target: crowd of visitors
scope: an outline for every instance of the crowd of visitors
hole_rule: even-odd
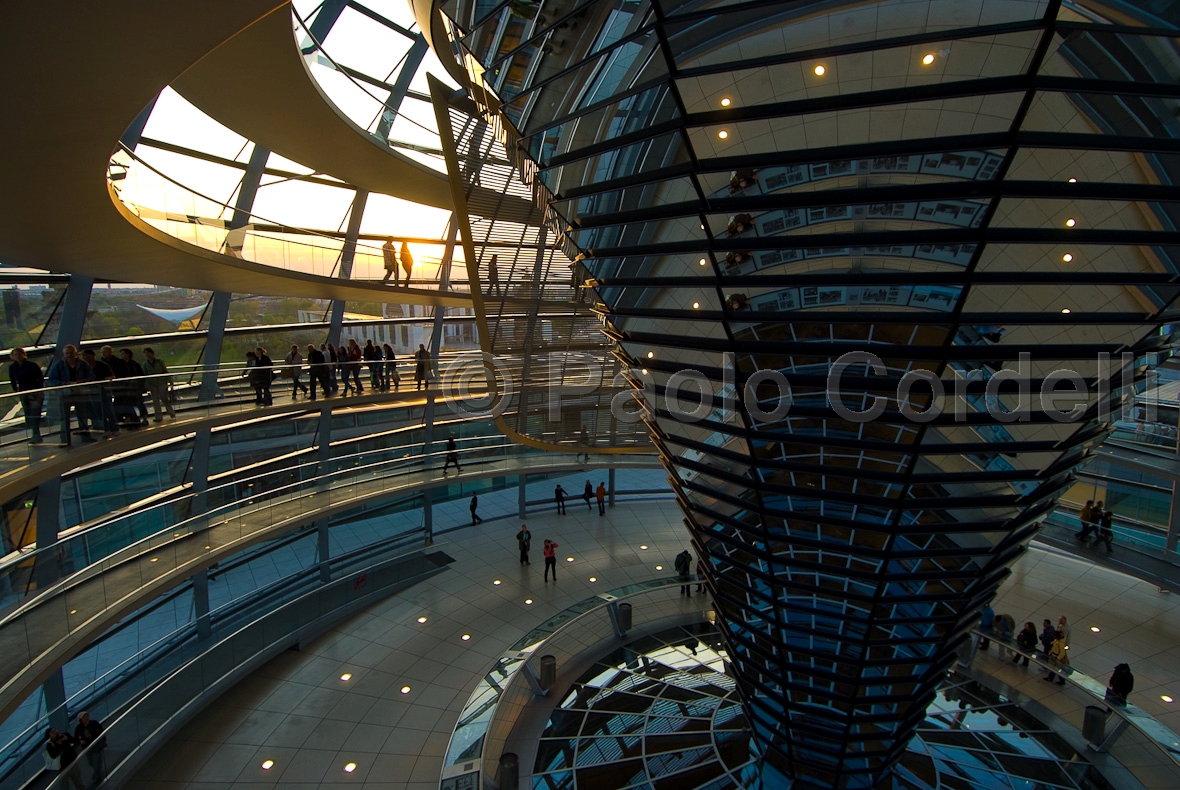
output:
[[[20,402],[32,445],[45,442],[42,430],[49,422],[60,426],[59,446],[69,447],[74,436],[84,443],[97,441],[95,432],[108,439],[120,432],[176,417],[172,378],[164,361],[149,347],[142,349],[142,363],[130,347],[116,351],[109,345],[81,350],[73,345],[65,345],[60,356],[45,369],[30,359],[23,348],[13,348],[8,369],[10,383]],[[266,348],[260,346],[246,352],[246,367],[243,376],[254,390],[256,405],[267,406],[273,404],[272,388],[277,380],[289,379],[294,400],[302,394],[312,400],[338,393],[342,384],[346,395],[363,393],[365,377],[372,392],[398,391],[402,382],[392,345],[349,339],[338,348],[329,343],[306,345],[306,358],[295,344],[277,367]],[[417,390],[427,388],[433,375],[431,353],[421,343],[411,358]]]
[[[980,610],[980,630],[996,639],[1001,657],[1010,650],[1013,665],[1023,661],[1023,666],[1028,667],[1032,658],[1037,658],[1044,663],[1046,672],[1043,680],[1065,686],[1070,667],[1071,630],[1067,617],[1061,614],[1055,625],[1049,618],[1043,619],[1040,632],[1032,621],[1025,622],[1019,632],[1015,633],[1015,619],[1009,614],[996,614],[989,603]],[[1106,699],[1120,705],[1126,705],[1127,696],[1133,688],[1134,681],[1129,665],[1124,663],[1116,666],[1108,683]],[[986,651],[992,642],[986,636],[980,636],[977,650]]]

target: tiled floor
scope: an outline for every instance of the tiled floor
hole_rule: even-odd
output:
[[[527,629],[590,594],[661,574],[653,566],[671,567],[673,556],[686,544],[681,517],[673,501],[617,506],[603,519],[572,502],[568,516],[545,515],[528,520],[535,538],[531,566],[521,567],[516,558],[515,522],[498,521],[478,530],[453,532],[441,547],[457,559],[448,571],[355,617],[298,651],[290,651],[261,669],[215,703],[179,737],[166,746],[129,786],[146,790],[285,787],[330,788],[359,785],[386,790],[434,790],[451,730],[478,675]],[[1159,716],[1171,729],[1180,730],[1180,714],[1158,699],[1163,692],[1180,698],[1175,650],[1180,641],[1180,605],[1151,586],[1052,552],[1034,548],[1021,559],[994,607],[1022,621],[1066,614],[1072,622],[1074,667],[1103,679],[1118,661],[1129,660],[1138,678],[1132,701]],[[1056,695],[1055,709],[1087,704],[1078,689],[1060,689],[1009,665],[998,668],[1008,682],[1025,687],[1032,696]],[[546,537],[559,541],[560,583],[543,583],[539,544]],[[265,759],[275,761],[269,771],[260,768]]]

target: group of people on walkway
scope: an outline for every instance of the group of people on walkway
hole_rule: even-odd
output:
[[[21,402],[25,423],[30,432],[30,443],[38,444],[44,441],[41,429],[46,422],[56,420],[60,426],[59,447],[70,447],[73,423],[82,442],[97,441],[91,432],[100,432],[109,440],[122,429],[135,429],[148,424],[149,418],[144,394],[151,398],[155,422],[161,422],[165,413],[171,418],[175,418],[171,380],[167,366],[150,347],[143,349],[144,361],[140,364],[131,348],[122,348],[116,356],[111,346],[103,345],[97,353],[92,347],[81,351],[73,344],[64,346],[62,356],[51,363],[45,371],[29,358],[23,348],[13,348],[8,379]],[[53,402],[47,407],[46,394],[53,396]],[[45,387],[60,388],[60,392],[46,391]]]
[[[338,348],[333,343],[307,344],[305,357],[294,343],[284,358],[284,367],[277,369],[266,348],[260,346],[246,353],[246,370],[244,374],[255,392],[255,405],[268,406],[273,404],[272,386],[277,378],[290,378],[293,401],[301,394],[314,401],[322,391],[325,397],[337,394],[343,384],[343,395],[363,394],[362,370],[367,370],[370,391],[383,392],[400,390],[401,377],[398,369],[396,353],[390,343],[378,344],[369,338],[362,347],[356,339],[351,338]],[[424,344],[419,344],[418,350],[413,353],[414,377],[417,390],[426,388],[432,375],[431,354]],[[304,367],[306,363],[309,383],[304,382]]]
[[[1046,675],[1041,679],[1061,685],[1066,685],[1065,675],[1070,666],[1069,654],[1071,634],[1070,625],[1065,615],[1060,615],[1055,625],[1049,618],[1043,619],[1040,632],[1032,621],[1025,622],[1021,630],[1014,635],[1016,621],[1010,614],[996,614],[990,604],[981,609],[980,626],[982,631],[993,634],[999,643],[999,652],[1002,657],[1005,651],[1004,643],[1010,643],[1014,636],[1018,650],[1011,650],[1011,660],[1014,665],[1023,659],[1023,667],[1029,667],[1030,658],[1038,657],[1047,664]],[[1123,663],[1116,666],[1108,683],[1107,699],[1118,704],[1125,704],[1129,693],[1133,690],[1134,679],[1128,664]],[[990,645],[991,640],[982,636],[977,649],[985,652]]]
[[[1085,504],[1079,513],[1079,518],[1081,525],[1080,531],[1076,534],[1076,538],[1088,546],[1093,545],[1089,535],[1094,535],[1096,539],[1093,543],[1105,543],[1107,554],[1112,553],[1113,530],[1112,526],[1113,512],[1105,507],[1104,501],[1087,500]]]
[[[559,546],[558,542],[548,539],[544,539],[543,544],[544,574],[544,581],[547,582],[551,573],[556,582],[556,550]],[[531,547],[531,532],[526,524],[521,524],[520,529],[516,535],[521,566],[530,565],[529,554]]]
[[[104,778],[104,752],[106,745],[103,725],[83,710],[79,715],[73,735],[52,727],[48,729],[42,755],[46,771],[53,775],[62,774],[78,790],[84,790],[85,786],[81,776],[80,767],[77,763],[79,751],[90,747],[86,754],[87,762],[91,769],[91,786],[98,786]]]

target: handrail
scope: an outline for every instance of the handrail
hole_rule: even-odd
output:
[[[1062,667],[1052,665],[1038,656],[1038,651],[1026,651],[1011,637],[1000,636],[991,629],[976,627],[970,631],[974,638],[970,646],[971,654],[966,662],[960,661],[961,665],[968,666],[975,655],[980,640],[989,640],[1022,657],[1026,658],[1048,672],[1058,675],[1093,698],[1104,703],[1108,711],[1143,733],[1175,766],[1180,767],[1180,736],[1170,730],[1149,714],[1129,702],[1121,703],[1108,697],[1105,684],[1068,666]]]
[[[609,606],[615,605],[630,597],[684,584],[680,578],[667,577],[632,584],[606,591],[573,604],[531,630],[509,647],[477,683],[460,714],[446,751],[443,762],[444,773],[458,765],[483,757],[485,740],[499,703],[518,673],[545,645],[547,640],[561,630]]]
[[[216,215],[234,214],[234,207],[182,184],[147,162],[126,145],[120,143],[119,149],[113,154],[108,166],[108,180],[121,202],[138,217],[177,238],[217,253],[262,265],[334,278],[344,250],[355,248],[352,280],[380,280],[384,267],[383,249],[358,242],[348,243],[343,239],[314,230],[272,221],[252,214],[250,223],[232,228],[225,219],[201,219],[202,212],[196,209],[182,213],[150,207],[124,197],[127,183],[133,183],[135,193],[140,191],[137,165],[160,179],[165,190],[169,187],[183,191],[178,194],[163,194],[165,206],[169,199],[191,201],[194,197],[217,208]],[[414,268],[433,267],[436,273],[433,279],[415,279],[412,283],[439,285],[440,259],[414,255]],[[277,244],[278,263],[263,261],[258,253]],[[320,244],[284,238],[285,235],[299,235],[324,242]],[[172,230],[172,225],[193,229],[186,237]],[[260,230],[255,227],[259,221],[274,226],[276,230]],[[451,282],[451,291],[460,292],[465,282]],[[130,163],[120,161],[121,156],[130,159]],[[248,246],[254,255],[244,254]],[[357,276],[364,271],[369,276]],[[446,244],[441,238],[437,244]]]

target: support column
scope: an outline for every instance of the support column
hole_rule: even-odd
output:
[[[420,65],[428,48],[424,35],[420,32],[415,35],[414,41],[407,55],[389,96],[385,103],[385,108],[375,133],[378,138],[387,143],[390,131],[413,78],[417,72]]]
[[[211,429],[206,427],[196,431],[187,475],[192,487],[192,501],[190,509],[190,516],[203,515],[207,510],[207,500],[208,476],[211,442]]]
[[[450,291],[450,274],[455,244],[457,239],[458,225],[456,215],[452,213],[448,226],[448,233],[443,256],[440,263],[440,293]],[[435,375],[437,375],[444,326],[447,308],[435,307],[430,353]]]
[[[354,197],[341,256],[339,279],[351,279],[352,271],[361,222],[367,201],[368,191],[358,188]],[[345,300],[333,300],[331,307],[330,325],[327,341],[339,349],[345,305]]]
[[[615,504],[616,500],[616,469],[612,466],[608,471],[608,503],[612,508]]]
[[[45,588],[59,580],[59,559],[56,552],[39,551],[58,542],[60,511],[61,477],[56,477],[38,485],[35,538],[38,551],[34,563],[34,579],[38,588]]]
[[[208,585],[209,580],[207,569],[202,569],[192,576],[194,603],[194,611],[198,637],[202,639],[209,639],[212,635],[210,618],[209,617],[210,607]]]
[[[80,275],[71,275],[64,296],[56,341],[55,358],[61,358],[65,345],[71,344],[76,346],[80,344],[86,313],[88,309],[94,278]]]
[[[64,732],[71,732],[69,711],[65,708],[66,698],[63,671],[59,667],[43,682],[42,687],[46,711],[49,713],[48,718],[49,725]]]
[[[1168,531],[1165,542],[1164,558],[1171,563],[1175,560],[1180,532],[1180,502],[1177,501],[1177,497],[1180,493],[1180,482],[1173,481],[1173,495],[1171,499],[1171,508]]]
[[[210,304],[208,327],[203,357],[203,368],[199,393],[199,398],[203,401],[211,400],[219,395],[220,390],[217,382],[226,325],[231,297],[231,293],[218,291],[213,294]]]

